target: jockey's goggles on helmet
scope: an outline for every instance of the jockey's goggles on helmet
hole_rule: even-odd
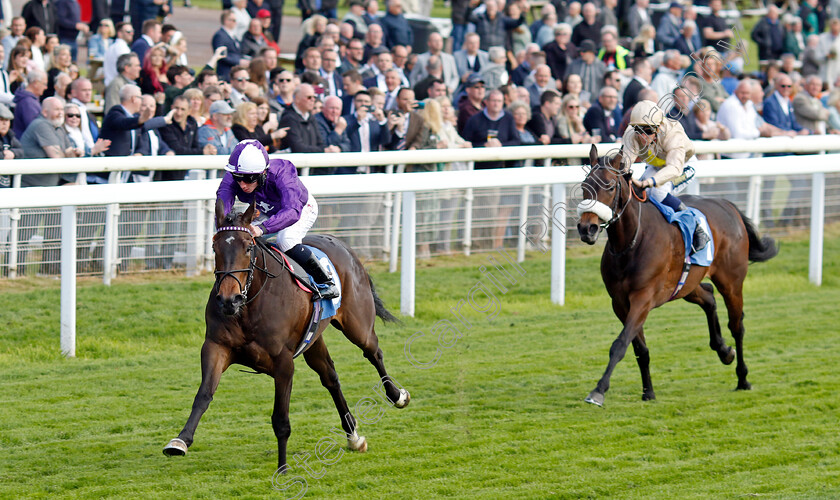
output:
[[[633,127],[635,131],[641,134],[648,135],[654,135],[657,131],[658,127],[651,125],[634,125]]]
[[[235,182],[244,182],[248,184],[254,183],[258,182],[259,179],[262,174],[246,174],[232,173],[232,176]]]

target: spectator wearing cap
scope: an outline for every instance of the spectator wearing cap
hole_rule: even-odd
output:
[[[2,153],[0,153],[0,160],[7,160],[23,158],[24,154],[22,145],[11,128],[11,120],[15,117],[6,105],[0,104],[0,147],[2,147]],[[10,176],[0,176],[0,188],[5,187],[10,187]]]
[[[590,96],[597,96],[603,84],[603,78],[607,71],[606,65],[601,61],[597,59],[595,53],[596,47],[594,42],[590,40],[585,40],[580,44],[579,57],[572,62],[569,68],[568,74],[575,74],[580,75],[583,90],[588,92]]]
[[[280,51],[279,46],[276,41],[276,40],[271,31],[271,27],[272,19],[270,11],[266,9],[259,9],[254,13],[253,18],[257,20],[260,25],[260,31],[261,37],[265,42],[266,46],[274,48],[279,53]]]
[[[580,46],[586,40],[592,41],[596,40],[600,40],[601,34],[601,30],[603,26],[597,19],[597,8],[592,2],[586,2],[582,7],[582,11],[583,20],[575,26],[572,32],[571,42],[577,46]]]
[[[234,37],[234,30],[236,26],[236,19],[233,13],[229,10],[223,10],[220,17],[221,26],[212,37],[212,46],[215,51],[221,47],[225,47],[227,52],[224,58],[220,59],[217,64],[217,73],[220,79],[227,80],[229,79],[231,68],[240,64],[243,60],[247,62],[248,58],[241,53],[239,42]]]
[[[504,110],[504,96],[500,90],[492,90],[487,96],[485,109],[472,116],[465,125],[462,137],[476,147],[495,147],[520,145],[521,141],[512,116]],[[476,163],[474,169],[500,168],[505,164],[500,161]]]
[[[22,137],[24,132],[27,128],[42,112],[42,107],[40,102],[40,98],[46,90],[47,86],[47,75],[43,71],[37,70],[32,70],[26,76],[27,85],[19,87],[16,91],[13,101],[15,106],[14,119],[14,131],[16,135]]]
[[[443,37],[438,32],[432,32],[428,38],[428,51],[423,53],[419,54],[415,65],[412,71],[409,79],[412,85],[416,85],[420,81],[427,76],[427,63],[432,56],[437,56],[440,62],[442,69],[442,78],[451,92],[455,92],[459,84],[459,73],[456,61],[454,56],[443,51],[444,43]]]
[[[381,20],[381,24],[385,35],[385,43],[390,49],[396,45],[412,46],[414,41],[413,36],[413,31],[407,20],[403,14],[402,0],[390,0],[387,4],[387,11],[385,15]]]
[[[482,111],[484,107],[484,99],[486,94],[485,83],[479,74],[473,74],[468,79],[466,83],[466,95],[458,101],[458,112],[457,127],[459,135],[464,136],[464,129],[468,120],[474,115]]]
[[[198,130],[198,141],[199,147],[204,148],[209,144],[213,146],[216,150],[216,155],[228,155],[232,153],[233,149],[238,142],[235,137],[231,129],[232,121],[234,110],[226,101],[219,100],[212,103],[209,110],[210,118]]]
[[[363,0],[350,0],[349,5],[349,9],[341,21],[351,24],[354,30],[353,37],[360,40],[363,40],[367,34],[368,26],[363,17],[365,12]]]
[[[303,83],[295,89],[292,104],[281,116],[279,128],[288,127],[288,131],[281,144],[281,149],[289,149],[292,153],[341,152],[340,147],[332,145],[326,145],[322,139],[313,113],[316,98],[314,89],[311,85]]]
[[[484,50],[480,49],[480,36],[476,33],[469,33],[465,35],[462,49],[454,52],[453,56],[455,60],[458,73],[461,82],[466,82],[468,78],[471,74],[480,72],[481,69],[489,63],[489,54]]]
[[[261,49],[268,46],[267,41],[263,35],[263,29],[262,24],[259,19],[250,19],[248,30],[243,36],[240,47],[242,54],[253,58],[259,54]]]
[[[683,23],[682,15],[683,9],[682,5],[677,2],[672,2],[669,7],[668,13],[662,17],[657,28],[656,35],[656,39],[665,47],[674,47],[681,35],[680,30]]]

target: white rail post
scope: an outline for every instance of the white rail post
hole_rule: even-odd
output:
[[[529,193],[529,186],[523,186],[521,192],[519,222],[518,227],[521,229],[518,231],[517,250],[517,262],[524,262],[525,258],[526,240],[526,235],[524,230],[527,220]]]
[[[762,180],[762,176],[751,176],[749,179],[747,198],[746,216],[752,220],[754,224],[758,227],[760,220],[761,192]]]
[[[198,274],[203,266],[203,258],[202,254],[204,247],[204,201],[196,201],[189,203],[187,214],[187,240],[186,263],[186,276],[190,277]],[[188,180],[202,180],[206,178],[206,172],[203,170],[193,169],[188,172]]]
[[[117,261],[118,253],[118,224],[120,212],[119,204],[110,204],[106,206],[105,219],[105,230],[103,238],[103,285],[110,286],[112,278],[116,276]],[[113,171],[109,175],[109,184],[114,184],[119,183],[120,177],[120,172]]]
[[[205,235],[212,235],[215,231],[215,199],[205,201]],[[214,270],[215,266],[213,255],[212,238],[204,237],[205,241],[202,269],[208,271]],[[219,171],[214,169],[209,171],[207,177],[209,179],[217,179]]]
[[[397,265],[399,253],[400,218],[402,207],[402,193],[394,193],[393,203],[392,224],[392,229],[390,241],[391,250],[389,256],[389,272],[393,273],[397,271]]]
[[[552,187],[552,199],[554,203],[555,210],[551,215],[550,225],[551,229],[551,246],[552,250],[551,259],[551,302],[560,305],[564,305],[565,301],[565,268],[566,246],[566,189],[565,184],[554,184]]]
[[[384,220],[383,249],[384,258],[390,262],[392,261],[391,256],[393,249],[391,238],[392,222],[392,212],[394,205],[394,193],[389,192],[386,193],[383,201],[384,211]],[[394,165],[387,165],[385,169],[385,174],[393,174],[394,170]],[[394,268],[391,272],[395,272]]]
[[[19,222],[21,218],[20,209],[16,208],[12,208],[10,211],[10,234],[9,277],[12,279],[16,278],[17,273],[19,236],[18,232],[19,226]],[[18,174],[13,176],[12,184],[12,188],[19,189],[21,186],[21,181],[22,175]]]
[[[809,246],[809,280],[817,286],[821,286],[822,276],[823,247],[824,229],[825,201],[825,173],[814,173],[812,181],[811,212],[810,243]]]
[[[416,199],[415,192],[408,191],[403,194],[402,264],[401,273],[401,314],[413,317],[415,312],[415,264],[416,242]]]
[[[60,315],[60,345],[62,354],[68,357],[75,357],[76,311],[76,247],[77,235],[76,206],[63,206],[61,212],[61,292]]]
[[[464,252],[465,256],[469,256],[471,252],[472,214],[473,210],[474,192],[472,188],[467,188],[464,194],[465,206],[464,210],[465,218],[464,225],[463,242]]]

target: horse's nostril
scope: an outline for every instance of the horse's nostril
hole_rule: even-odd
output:
[[[598,226],[594,224],[593,224],[589,226],[588,231],[589,234],[592,235],[596,234],[598,230]]]
[[[245,299],[244,295],[240,293],[235,295],[232,301],[233,303],[238,305],[244,303]]]

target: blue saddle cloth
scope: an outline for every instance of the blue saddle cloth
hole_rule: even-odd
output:
[[[682,234],[685,247],[685,255],[689,255],[689,261],[692,265],[709,266],[713,260],[714,252],[714,242],[712,238],[712,233],[705,215],[697,209],[690,207],[687,210],[676,212],[671,208],[662,204],[652,198],[648,198],[650,202],[659,209],[669,223],[676,224],[680,230]],[[698,221],[703,226],[710,238],[710,242],[706,246],[695,253],[691,255],[691,250],[693,235]]]
[[[341,291],[341,286],[340,279],[333,264],[324,252],[319,249],[305,244],[318,259],[327,271],[334,279],[336,287]],[[333,299],[322,299],[320,302],[322,312],[320,320],[329,318],[335,315],[341,304],[341,295]],[[312,276],[309,276],[310,284],[320,289],[326,288],[326,286],[316,283]]]

